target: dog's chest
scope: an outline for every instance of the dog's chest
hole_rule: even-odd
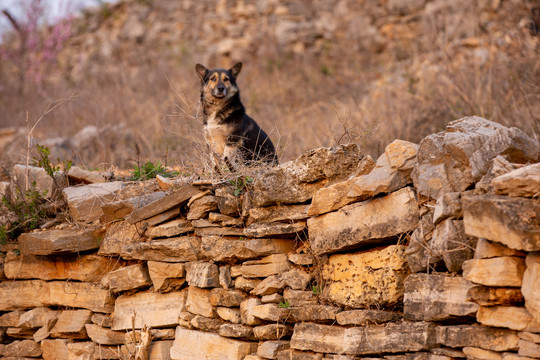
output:
[[[220,122],[220,119],[216,115],[216,111],[215,113],[210,114],[206,120],[206,123],[204,127],[205,138],[207,142],[210,146],[214,152],[220,156],[224,156],[225,147],[227,143],[229,138],[232,134],[234,129],[232,125],[230,124]]]

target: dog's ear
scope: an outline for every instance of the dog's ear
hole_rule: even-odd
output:
[[[240,72],[242,68],[242,62],[238,62],[229,70],[233,76],[234,77],[236,78]]]
[[[208,69],[204,66],[200,64],[196,64],[195,68],[197,73],[199,76],[202,81],[206,75],[208,71]]]

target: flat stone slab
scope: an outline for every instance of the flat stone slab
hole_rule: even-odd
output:
[[[124,183],[120,181],[105,183],[99,183],[82,186],[68,187],[63,189],[64,198],[66,199],[71,215],[75,220],[89,223],[100,218],[102,216],[103,212],[101,208],[105,203],[115,200],[118,192],[123,189]]]
[[[519,198],[497,195],[478,195],[476,196],[467,196],[463,197],[463,215],[465,228],[465,232],[469,235],[484,238],[501,243],[513,249],[529,251],[535,251],[540,250],[540,203],[537,199]]]
[[[439,321],[463,317],[474,317],[478,309],[478,305],[467,300],[467,293],[474,285],[469,281],[461,277],[455,277],[442,274],[419,274],[410,274],[405,280],[404,309],[404,317],[408,320]]]
[[[218,360],[224,359],[231,360],[243,360],[245,356],[256,352],[258,344],[253,342],[240,341],[222,337],[216,334],[205,332],[185,329],[177,326],[174,343],[170,350],[170,355],[172,360],[190,360],[195,359]]]
[[[114,307],[114,318],[112,330],[123,330],[132,329],[132,318],[135,313],[135,328],[140,329],[145,325],[153,327],[175,326],[182,311],[185,311],[186,295],[186,291],[180,292],[172,292],[164,294],[149,292],[142,292],[131,295],[122,295],[117,298]]]
[[[58,281],[47,282],[40,280],[24,280],[26,281],[6,282],[0,283],[0,311],[7,311],[19,309],[27,309],[44,306],[58,306],[89,309],[95,312],[99,312],[108,313],[112,312],[114,305],[114,300],[108,291],[99,286],[87,283]]]
[[[525,300],[525,306],[538,323],[540,320],[540,252],[532,252],[527,255],[526,260],[526,269],[523,276],[521,291]]]
[[[540,163],[535,163],[515,170],[503,175],[497,177],[492,180],[492,185],[496,193],[513,196],[528,197],[537,197],[540,193]]]
[[[98,249],[103,239],[104,233],[101,229],[92,229],[76,230],[66,229],[64,230],[49,230],[37,232],[25,233],[21,235],[18,239],[20,250],[23,255],[49,255],[65,253],[76,253],[88,250]]]
[[[409,188],[404,188],[386,196],[346,206],[335,212],[308,219],[308,229],[312,250],[318,255],[380,243],[381,239],[385,239],[413,230],[418,224],[419,215],[417,202],[413,190]]]
[[[306,222],[296,222],[294,223],[256,223],[251,225],[244,229],[245,236],[258,238],[265,237],[275,237],[291,235],[292,236],[304,230],[306,226]]]
[[[135,259],[138,260],[176,262],[196,261],[201,259],[200,252],[201,238],[193,236],[184,236],[182,237],[169,238],[162,240],[153,240],[146,242],[141,242],[125,245],[122,249],[121,254],[122,258],[129,260]]]
[[[299,205],[277,205],[265,207],[256,207],[249,209],[246,225],[248,226],[254,223],[260,222],[269,223],[276,222],[305,220],[309,217],[307,213],[309,205],[301,204]]]
[[[152,284],[146,264],[134,264],[117,269],[108,273],[103,281],[113,293],[147,287]]]
[[[390,323],[382,325],[367,325],[360,327],[347,328],[336,326],[322,325],[311,323],[297,323],[294,328],[294,332],[290,344],[291,349],[312,351],[321,353],[356,355],[389,353],[412,352],[431,349],[435,344],[435,325],[427,322],[403,322],[401,323]]]
[[[267,256],[262,259],[258,260],[253,260],[247,261],[242,264],[240,268],[240,275],[246,278],[262,278],[281,273],[287,271],[291,266],[287,258],[287,254],[276,254]]]
[[[476,325],[455,325],[453,326],[439,326],[436,330],[436,337],[437,343],[443,345],[455,348],[472,347],[476,347],[488,350],[497,351],[508,351],[517,350],[519,338],[516,331],[512,330]]]
[[[477,284],[488,286],[507,287],[521,287],[523,279],[523,275],[525,270],[525,259],[519,257],[506,256],[487,259],[474,259],[468,260],[463,263],[463,277]]]

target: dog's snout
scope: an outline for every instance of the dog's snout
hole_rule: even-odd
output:
[[[227,89],[226,88],[223,84],[219,84],[217,87],[217,89],[219,92],[223,92]]]

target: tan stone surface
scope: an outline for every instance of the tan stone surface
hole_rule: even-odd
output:
[[[113,182],[91,184],[83,186],[68,187],[63,189],[63,194],[68,204],[71,216],[73,216],[74,220],[90,223],[91,222],[98,219],[103,213],[101,209],[102,205],[113,200],[117,197],[117,193],[124,187],[124,183],[120,181]]]
[[[257,347],[256,343],[228,339],[215,334],[204,332],[184,329],[177,326],[174,344],[170,350],[171,360],[185,360],[198,359],[217,360],[225,358],[229,360],[243,360],[245,356],[256,351]]]
[[[21,328],[38,328],[44,326],[52,320],[56,320],[58,317],[60,312],[46,307],[39,307],[28,311],[24,313],[19,317],[19,322],[14,326]]]
[[[187,219],[191,220],[196,219],[200,219],[206,217],[210,211],[213,211],[218,209],[217,199],[211,195],[207,195],[197,199],[193,201],[190,200],[188,205],[189,207],[189,211],[187,215]]]
[[[280,223],[276,222],[272,223],[255,223],[245,228],[244,231],[245,236],[258,238],[265,237],[273,237],[293,235],[302,232],[306,228],[306,224],[303,220],[298,222],[288,223]]]
[[[478,311],[477,317],[477,321],[483,325],[496,327],[507,328],[515,330],[523,331],[540,332],[540,323],[535,320],[527,310],[525,307],[509,306],[493,306],[487,307],[481,306]]]
[[[476,238],[469,236],[465,234],[463,220],[446,219],[437,225],[433,231],[432,238],[430,242],[430,246],[434,256],[441,257],[447,269],[451,272],[457,273],[461,271],[463,262],[473,258]]]
[[[538,358],[540,355],[540,344],[538,344],[524,340],[520,340],[519,343],[519,350],[518,352],[519,356],[525,357]]]
[[[503,175],[499,176],[492,180],[492,185],[496,193],[513,196],[530,197],[537,197],[540,193],[540,163],[535,163],[515,170]]]
[[[206,262],[194,262],[186,264],[186,280],[189,285],[201,288],[211,288],[219,286],[219,270],[217,265],[212,263]]]
[[[469,358],[473,359],[492,360],[501,360],[502,358],[502,354],[498,352],[483,349],[474,347],[464,347],[463,350],[464,354],[465,354],[469,360]]]
[[[323,270],[323,278],[326,284],[323,290],[324,297],[332,302],[342,305],[353,307],[384,306],[390,306],[399,303],[404,295],[403,281],[408,273],[407,262],[405,256],[406,246],[398,245],[392,245],[381,249],[349,254],[338,254],[330,256],[327,264]]]
[[[307,213],[309,205],[302,204],[298,205],[278,205],[263,207],[254,207],[249,210],[248,218],[246,224],[248,226],[257,222],[269,223],[276,222],[282,222],[304,220],[309,217]]]
[[[139,229],[141,228],[123,221],[121,222],[115,222],[109,225],[107,228],[105,236],[98,252],[99,255],[108,256],[119,256],[124,246],[137,243],[141,240],[142,234]]]
[[[245,300],[240,304],[241,320],[243,324],[250,325],[257,325],[261,323],[260,319],[254,316],[254,309],[258,306],[262,304],[259,298],[250,298]]]
[[[185,265],[182,263],[171,263],[152,261],[148,261],[147,263],[149,275],[152,281],[155,291],[167,292],[180,289],[185,282]]]
[[[474,258],[476,259],[491,258],[505,256],[516,256],[525,257],[526,253],[522,251],[512,249],[502,244],[488,240],[483,238],[479,238],[477,242],[476,248],[474,254]]]
[[[203,289],[192,286],[189,286],[187,293],[186,306],[186,310],[192,313],[211,318],[216,316],[215,310],[210,301],[211,289]]]
[[[239,309],[233,308],[219,307],[215,310],[219,317],[234,324],[239,324],[241,321],[241,314]]]
[[[276,323],[264,325],[254,327],[253,332],[256,339],[263,340],[279,340],[284,338],[288,338],[293,333],[293,329],[287,325]]]
[[[338,307],[329,305],[306,305],[298,307],[291,307],[287,309],[287,316],[286,321],[290,323],[299,322],[314,322],[331,323],[336,321],[336,315],[342,310]]]
[[[107,313],[112,311],[114,302],[108,290],[92,284],[87,283],[69,282],[59,281],[47,282],[39,280],[25,280],[27,281],[8,282],[0,283],[0,311],[7,311],[17,309],[25,309],[43,306],[61,306],[79,308],[85,308],[97,312],[103,312]]]
[[[92,312],[88,310],[65,310],[61,312],[55,325],[50,332],[52,338],[85,339],[87,336],[85,325],[91,322]]]
[[[290,268],[290,264],[288,261],[286,254],[275,254],[264,257],[264,259],[247,261],[243,263],[240,269],[241,276],[248,278],[258,278],[266,277],[286,271]]]
[[[58,339],[50,340],[49,339],[41,341],[42,356],[44,360],[69,360],[67,344],[68,344],[68,340],[64,339]]]
[[[17,340],[5,345],[0,347],[0,355],[3,355],[5,357],[12,357],[17,358],[32,357],[32,358],[41,356],[42,352],[41,348],[39,344],[32,340]]]
[[[437,343],[454,348],[465,347],[476,347],[488,350],[497,351],[517,350],[518,346],[518,337],[516,331],[477,325],[452,325],[450,326],[439,326],[436,330]]]
[[[125,337],[125,333],[121,331],[116,331],[93,324],[86,324],[85,328],[89,338],[94,342],[98,344],[105,345],[119,345],[124,344]]]
[[[344,311],[336,314],[336,320],[339,325],[358,325],[379,324],[386,323],[392,321],[398,321],[402,316],[398,313],[383,310],[367,309],[360,309],[358,310],[354,310]]]
[[[244,228],[224,227],[206,227],[204,228],[195,228],[195,234],[200,237],[215,236],[244,236]]]
[[[522,304],[524,300],[523,296],[519,288],[512,288],[477,286],[473,286],[467,293],[468,301],[472,301],[482,306],[492,306],[501,305],[506,306]]]
[[[122,267],[109,273],[104,279],[103,282],[107,284],[109,288],[112,292],[116,293],[128,290],[137,289],[147,287],[152,284],[146,264],[136,264],[131,266]]]
[[[405,232],[413,230],[418,225],[418,205],[416,201],[414,192],[409,188],[404,188],[386,196],[347,206],[335,212],[308,219],[309,235],[313,251],[318,255],[376,243],[382,239],[398,235]]]
[[[182,236],[184,237],[169,238],[162,240],[154,240],[127,245],[122,248],[121,254],[122,258],[132,260],[130,259],[153,261],[176,262],[196,261],[200,259],[200,246],[201,242],[200,238],[193,236]]]
[[[253,328],[249,326],[240,324],[224,324],[220,326],[220,327],[218,332],[220,336],[225,337],[238,338],[253,339],[254,337],[253,332]]]
[[[463,277],[475,283],[488,286],[509,287],[521,287],[522,284],[523,274],[525,270],[525,261],[523,258],[506,256],[504,257],[500,257],[488,259],[477,259],[467,260],[463,265]]]
[[[248,295],[241,291],[232,289],[215,288],[210,291],[210,296],[209,300],[212,305],[215,306],[232,307],[236,307],[240,306],[241,302],[246,299],[247,296]]]
[[[521,290],[525,299],[525,306],[538,323],[540,320],[540,252],[528,253],[526,260],[526,268],[523,277],[523,282]]]
[[[463,201],[465,232],[470,235],[484,238],[501,243],[513,249],[520,250],[531,251],[540,250],[540,208],[540,204],[536,199],[516,198],[500,195],[478,195],[476,196],[467,196],[463,197]]]
[[[177,324],[179,315],[184,310],[186,301],[186,291],[172,292],[164,294],[149,292],[142,292],[131,295],[121,295],[116,300],[114,310],[114,317],[112,330],[124,330],[132,328],[132,317],[135,311],[135,328],[140,329],[144,325],[152,327],[169,326],[173,326]]]
[[[151,238],[164,237],[171,237],[181,235],[193,231],[194,229],[189,222],[185,219],[176,219],[150,228],[146,231],[145,235]]]
[[[102,229],[90,229],[76,230],[69,229],[61,230],[49,230],[22,234],[18,239],[20,247],[21,254],[26,255],[50,255],[60,253],[75,253],[99,248],[104,235]]]

